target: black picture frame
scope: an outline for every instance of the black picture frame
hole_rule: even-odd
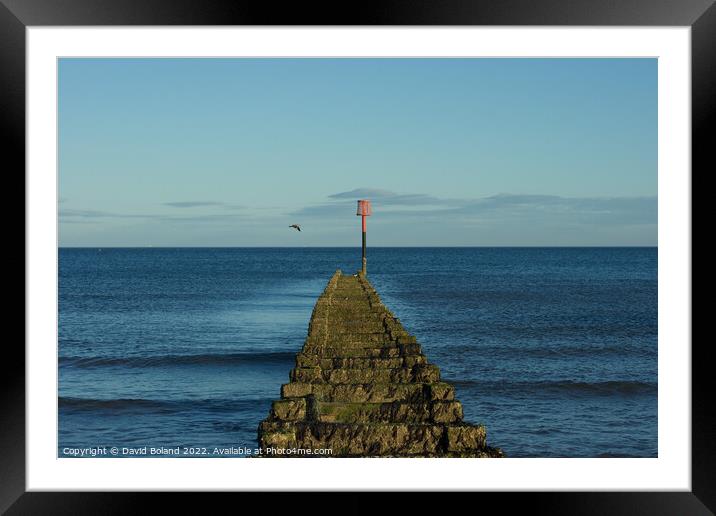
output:
[[[692,60],[692,177],[715,171],[708,131],[713,128],[716,99],[716,8],[713,0],[498,0],[389,0],[344,4],[337,2],[289,3],[277,5],[267,1],[223,0],[204,1],[190,0],[0,0],[0,105],[5,179],[25,177],[25,30],[27,26],[142,25],[414,25],[691,26]],[[709,342],[692,341],[692,492],[683,492],[479,493],[481,507],[494,503],[507,512],[520,508],[536,514],[712,514],[716,507],[714,468],[716,453],[716,427],[710,393],[714,391],[714,377],[708,355]],[[25,493],[25,353],[18,340],[6,339],[2,363],[2,427],[0,439],[0,510],[13,514],[126,514],[146,512],[150,501],[167,502],[170,497],[187,511],[207,512],[206,492],[190,499],[186,494],[146,493]],[[364,512],[374,504],[373,494],[350,493],[341,505],[341,512]],[[276,509],[298,507],[294,495],[270,494],[270,504]],[[428,498],[415,494],[401,509],[425,508]],[[11,264],[21,261],[15,250]],[[250,502],[267,503],[265,497]],[[243,493],[241,504],[250,503]]]

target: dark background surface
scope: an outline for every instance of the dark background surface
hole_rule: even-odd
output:
[[[201,2],[189,0],[2,0],[10,11],[26,25],[443,25],[691,25],[713,2],[709,0],[538,0],[510,0],[492,1],[460,0],[370,0],[348,4],[337,2],[291,2],[216,0]]]
[[[354,25],[680,25],[692,26],[692,169],[704,175],[715,168],[707,130],[713,126],[716,83],[716,11],[711,0],[544,0],[468,1],[390,0],[352,4],[314,2],[310,4],[263,2],[164,0],[2,0],[0,7],[0,132],[4,149],[5,178],[16,180],[16,188],[6,185],[11,197],[24,195],[25,27],[29,25]],[[484,507],[495,505],[502,511],[520,510],[540,514],[711,514],[716,505],[716,491],[713,473],[716,454],[716,434],[712,399],[714,383],[708,343],[695,340],[692,345],[692,493],[561,493],[483,494],[469,502]],[[154,502],[166,510],[171,503],[185,509],[181,512],[206,511],[209,503],[206,495],[175,494],[25,493],[25,441],[24,350],[17,338],[8,339],[1,378],[3,426],[0,449],[0,511],[14,505],[7,514],[108,514],[149,513]],[[303,505],[292,495],[266,495],[226,494],[214,502],[228,502],[229,511],[236,512],[237,503],[270,503],[273,510],[294,509]],[[384,503],[377,495],[348,494],[340,501],[341,512],[362,513]],[[410,502],[401,502],[402,511],[417,508],[427,510],[434,497],[414,496]],[[21,267],[26,257],[17,252],[8,254],[9,265]],[[8,227],[20,233],[19,223]]]

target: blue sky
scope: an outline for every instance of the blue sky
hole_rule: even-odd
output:
[[[60,246],[348,246],[361,244],[355,199],[372,199],[375,213],[368,221],[369,244],[386,246],[657,245],[657,60],[651,59],[60,59],[59,70],[59,214]],[[301,234],[286,226],[301,223]]]

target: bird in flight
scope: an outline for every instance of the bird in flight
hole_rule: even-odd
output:
[[[300,226],[297,224],[293,224],[288,227],[293,228],[299,231],[300,233],[301,229]]]

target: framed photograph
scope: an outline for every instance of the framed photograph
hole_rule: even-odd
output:
[[[7,425],[3,429],[3,510],[16,514],[62,510],[69,514],[133,510],[129,491],[351,491],[356,507],[372,491],[530,492],[519,498],[493,495],[500,506],[556,514],[710,514],[716,504],[709,362],[691,336],[691,170],[710,166],[707,132],[713,122],[715,8],[710,1],[670,2],[446,2],[438,8],[392,1],[348,15],[315,8],[275,12],[255,4],[213,3],[211,7],[161,1],[141,9],[130,3],[72,1],[66,5],[2,0],[3,111],[9,152],[26,174],[26,346],[5,363]]]

